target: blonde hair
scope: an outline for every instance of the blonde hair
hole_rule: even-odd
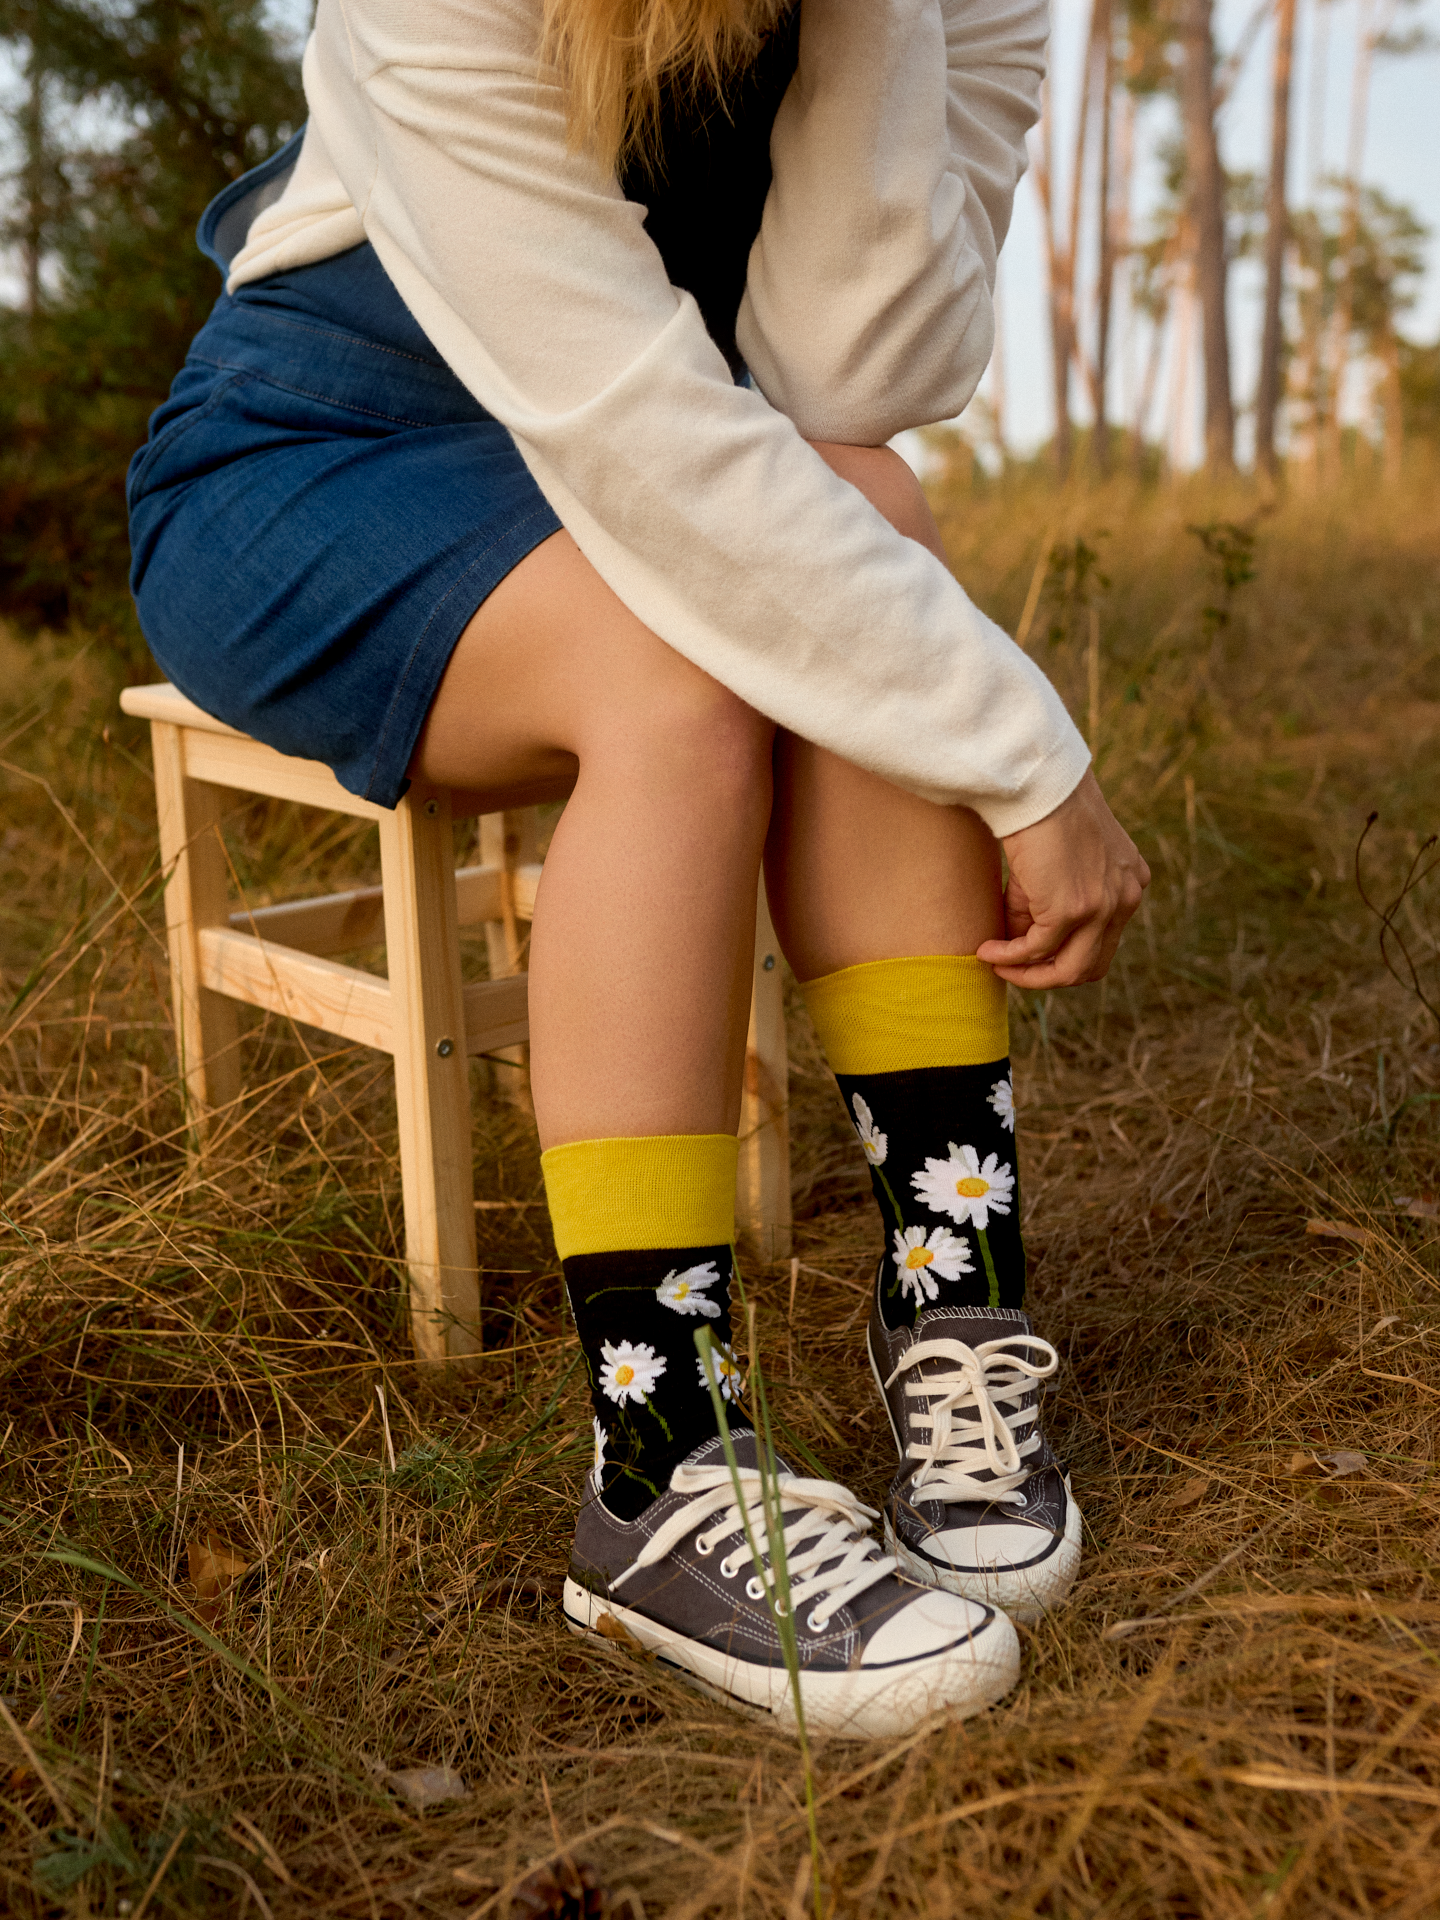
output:
[[[670,83],[685,97],[722,96],[727,80],[757,54],[762,40],[786,8],[789,0],[544,0],[543,55],[558,71],[565,89],[570,138],[575,146],[589,146],[606,166],[653,149],[663,84]]]

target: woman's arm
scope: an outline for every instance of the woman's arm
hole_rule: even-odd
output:
[[[969,401],[992,352],[994,267],[1025,161],[1025,135],[1037,116],[1047,25],[1046,0],[803,0],[800,66],[772,134],[774,176],[737,326],[739,344],[762,392],[810,438],[877,446],[905,428],[956,416]]]
[[[481,402],[510,428],[541,488],[591,564],[632,611],[677,650],[776,722],[921,795],[972,804],[998,833],[1012,832],[1049,812],[1077,785],[1089,757],[1049,682],[971,603],[940,562],[898,534],[759,394],[735,386],[691,299],[671,287],[642,217],[588,155],[568,150],[559,88],[536,70],[537,0],[322,0],[304,74],[313,117],[332,165],[391,279],[439,352]]]

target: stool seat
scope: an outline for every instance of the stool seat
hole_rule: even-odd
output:
[[[244,1091],[236,1004],[248,1004],[390,1055],[394,1059],[412,1335],[420,1359],[457,1362],[479,1350],[479,1300],[467,1060],[476,1055],[503,1056],[528,1041],[528,1004],[520,925],[533,919],[541,875],[534,808],[481,816],[479,863],[454,869],[450,790],[416,781],[392,811],[347,792],[322,763],[286,756],[215,719],[168,683],[124,689],[121,710],[150,723],[177,1043],[196,1149],[202,1152],[215,1113],[236,1103]],[[374,822],[380,836],[381,884],[256,908],[231,905],[231,867],[219,828],[236,792],[294,802]],[[783,1257],[789,1246],[788,1070],[780,967],[761,885],[742,1124],[738,1218],[767,1258]],[[485,930],[492,978],[461,982],[460,928]],[[332,955],[385,943],[385,977],[334,960]]]

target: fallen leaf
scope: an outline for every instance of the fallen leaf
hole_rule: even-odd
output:
[[[1395,1205],[1398,1210],[1412,1217],[1428,1219],[1440,1219],[1440,1203],[1428,1197],[1396,1196]]]
[[[1290,1455],[1287,1468],[1288,1473],[1292,1475],[1313,1474],[1321,1470],[1317,1457],[1311,1452],[1297,1450]]]
[[[1396,1314],[1389,1314],[1378,1319],[1370,1329],[1367,1338],[1373,1338],[1390,1327],[1400,1323],[1400,1316]]]
[[[601,1636],[638,1653],[646,1653],[644,1645],[616,1617],[604,1612],[595,1622],[594,1631]]]
[[[449,1801],[467,1798],[470,1790],[460,1775],[448,1767],[398,1770],[387,1774],[388,1784],[417,1811]]]
[[[188,1570],[198,1603],[193,1611],[202,1624],[212,1624],[220,1614],[224,1594],[249,1570],[249,1563],[211,1535],[204,1540],[194,1539],[187,1542]]]
[[[1168,1497],[1168,1503],[1173,1507],[1181,1507],[1192,1504],[1205,1494],[1211,1484],[1210,1477],[1203,1475],[1190,1477],[1184,1484]]]
[[[1333,1478],[1342,1478],[1363,1472],[1366,1466],[1366,1456],[1360,1453],[1349,1451],[1336,1452],[1317,1456],[1319,1464]]]
[[[1361,1246],[1368,1245],[1374,1236],[1368,1231],[1346,1223],[1314,1219],[1306,1221],[1306,1233],[1313,1236],[1336,1237]]]

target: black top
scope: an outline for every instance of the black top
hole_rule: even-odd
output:
[[[711,91],[697,99],[688,90],[682,98],[668,82],[660,93],[658,150],[653,160],[632,158],[620,170],[620,184],[628,200],[647,206],[646,229],[660,252],[672,284],[693,294],[710,334],[737,376],[745,369],[735,339],[735,324],[744,290],[749,253],[757,234],[771,179],[770,138],[773,121],[798,63],[800,8],[794,4],[765,41],[753,64],[732,82],[722,103]]]

